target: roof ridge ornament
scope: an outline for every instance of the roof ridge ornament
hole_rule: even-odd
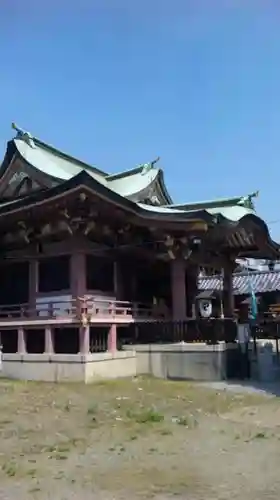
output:
[[[255,191],[255,192],[241,198],[238,204],[246,208],[253,210],[255,210],[255,207],[253,202],[253,198],[257,198],[259,195],[259,191]]]
[[[16,131],[17,133],[16,138],[24,141],[32,148],[36,148],[32,135],[27,131],[24,130],[19,127],[13,122],[12,123],[12,129]]]
[[[144,175],[154,168],[154,166],[160,159],[159,155],[156,159],[151,162],[143,164],[140,164],[139,167],[142,168],[141,175]]]

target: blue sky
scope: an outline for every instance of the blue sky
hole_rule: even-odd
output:
[[[192,201],[247,194],[259,188],[258,213],[268,221],[280,220],[280,170],[279,166],[280,152],[280,1],[260,0],[140,0],[90,0],[49,2],[2,0],[0,8],[0,59],[1,63],[0,154],[4,155],[5,143],[13,135],[10,126],[12,120],[36,136],[71,154],[110,172],[117,172],[151,160],[160,155],[166,182],[175,201]],[[280,221],[270,225],[273,237],[280,240]]]

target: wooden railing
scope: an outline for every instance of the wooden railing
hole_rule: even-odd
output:
[[[118,339],[120,344],[147,344],[178,343],[182,342],[189,343],[204,343],[215,344],[221,341],[229,342],[234,342],[237,335],[237,323],[230,318],[214,318],[208,319],[204,318],[198,319],[190,318],[182,321],[147,321],[140,323],[135,323],[131,325],[118,334]]]
[[[41,301],[36,304],[36,307],[31,307],[29,303],[21,304],[13,304],[5,306],[0,306],[0,321],[4,319],[11,319],[11,320],[19,318],[24,319],[39,319],[62,318],[75,318],[77,314],[77,300],[59,300],[53,301],[47,300],[49,301]]]
[[[19,304],[13,304],[4,306],[0,306],[0,322],[9,320],[14,321],[21,319],[24,320],[49,320],[53,319],[62,320],[79,320],[82,322],[87,322],[94,321],[94,319],[121,318],[127,319],[131,318],[151,319],[153,315],[152,308],[146,306],[139,303],[134,303],[126,301],[117,301],[109,299],[90,296],[82,297],[75,299],[60,299],[58,296],[53,299],[43,300],[37,301],[36,306],[32,308],[29,303]]]
[[[85,297],[80,299],[79,306],[82,314],[86,314],[89,318],[99,316],[105,317],[110,316],[122,317],[121,316],[129,317],[151,318],[153,315],[152,308],[144,305],[140,303],[136,303],[127,301],[119,301],[107,299],[105,298]]]

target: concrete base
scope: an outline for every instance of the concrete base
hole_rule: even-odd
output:
[[[238,343],[228,344],[222,342],[216,345],[196,344],[170,344],[166,345],[162,344],[138,345],[134,346],[137,358],[137,374],[149,374],[159,378],[204,381],[219,381],[229,379],[237,379],[240,375],[240,365],[241,361]],[[280,380],[280,357],[277,352],[275,341],[258,341],[257,346],[257,350],[254,349],[253,342],[250,343],[249,352],[249,357],[251,368],[251,380],[258,382],[272,382]]]
[[[216,345],[196,344],[189,344],[158,344],[136,345],[134,348],[137,356],[137,374],[149,374],[158,378],[207,381],[225,380],[226,376],[226,351],[231,347],[221,343]],[[232,347],[236,350],[236,344]],[[129,350],[129,345],[125,347]]]
[[[50,354],[2,354],[2,369],[0,373],[1,377],[14,379],[53,382],[82,382],[89,383],[93,381],[105,379],[112,379],[122,377],[130,377],[136,375],[136,356],[135,351],[129,350],[125,351],[119,351],[112,353],[107,352],[84,355],[78,354],[74,355]]]
[[[141,345],[127,346],[121,351],[90,354],[63,355],[59,354],[2,354],[2,370],[0,376],[15,379],[55,382],[83,382],[88,383],[103,379],[113,379],[121,377],[132,377],[138,375],[145,374],[165,379],[207,381],[214,382],[238,377],[239,350],[238,344],[226,344],[222,342],[216,345],[196,344],[151,344]],[[249,351],[251,366],[251,380],[258,382],[270,382],[280,380],[280,364],[275,343],[264,341],[258,342],[256,353],[252,342]]]

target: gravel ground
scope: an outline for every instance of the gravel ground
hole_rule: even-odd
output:
[[[280,403],[277,397],[243,391],[236,392],[224,386],[207,387],[183,382],[171,382],[144,378],[90,385],[59,385],[0,381],[1,410],[0,415],[0,498],[4,500],[25,499],[85,500],[89,499],[110,500],[153,498],[159,500],[174,498],[181,500],[243,499],[254,500],[264,497],[277,500],[280,496],[280,477],[278,469],[280,458]]]

